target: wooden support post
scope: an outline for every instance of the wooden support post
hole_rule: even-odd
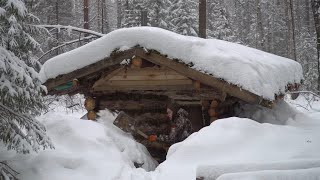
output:
[[[201,87],[201,85],[200,81],[193,81],[193,84],[196,91],[200,91]]]
[[[87,114],[87,118],[90,120],[96,120],[96,118],[97,116],[95,111],[94,110],[96,106],[96,102],[94,98],[90,97],[87,97],[85,100],[85,101],[84,105],[87,111],[88,111]]]
[[[203,126],[207,126],[210,125],[210,117],[208,113],[208,111],[210,107],[210,102],[207,100],[202,100],[201,102],[202,110]]]
[[[216,100],[212,100],[210,106],[210,107],[208,111],[209,117],[210,115],[210,123],[211,123],[218,119],[218,115],[217,108],[219,104],[220,103]]]

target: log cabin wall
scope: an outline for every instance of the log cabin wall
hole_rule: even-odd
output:
[[[194,130],[197,131],[210,123],[210,117],[208,111],[208,107],[204,110],[202,103],[203,100],[210,102],[214,99],[218,99],[224,101],[226,94],[218,91],[211,87],[203,85],[200,81],[196,81],[185,76],[167,67],[154,64],[138,57],[134,57],[129,64],[126,65],[113,70],[100,77],[92,86],[91,93],[97,98],[97,109],[104,109],[106,108],[112,111],[124,111],[131,116],[137,118],[141,118],[149,113],[161,120],[161,115],[166,114],[166,106],[169,99],[173,100],[178,104],[189,112],[189,117],[192,123]]]

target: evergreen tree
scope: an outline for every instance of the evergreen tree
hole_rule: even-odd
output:
[[[141,0],[118,0],[118,9],[119,7],[118,14],[119,12],[118,16],[120,16],[118,20],[120,21],[121,27],[133,27],[140,26],[141,24],[141,10],[143,6],[143,1]]]
[[[39,47],[39,45],[29,33],[37,31],[35,27],[27,23],[28,18],[34,19],[35,17],[28,13],[24,3],[20,0],[0,0],[0,140],[4,142],[9,149],[14,149],[18,152],[23,153],[27,153],[31,151],[37,151],[43,148],[53,147],[49,139],[46,135],[44,126],[39,123],[34,117],[39,114],[43,107],[41,94],[45,91],[38,77],[38,74],[30,65],[29,57],[31,53],[30,51]]]
[[[41,32],[41,28],[36,27],[30,24],[39,20],[35,16],[29,13],[28,12],[24,4],[21,0],[0,0],[0,16],[1,14],[0,21],[0,46],[14,53],[17,57],[26,62],[29,66],[37,67],[37,63],[33,57],[32,51],[36,50],[40,50],[40,45],[32,36],[32,34],[38,34]]]
[[[229,22],[226,9],[223,6],[220,0],[213,0],[209,2],[208,1],[207,14],[208,23],[207,27],[208,37],[211,38],[215,38],[223,40],[232,41],[233,36],[231,28]]]
[[[151,1],[146,1],[145,5],[145,9],[149,10],[148,11],[148,17],[150,25],[154,27],[160,27],[165,29],[169,29],[170,25],[168,21],[169,21],[168,16],[169,18],[169,7],[171,6],[171,2],[168,0],[153,0]]]
[[[192,0],[174,0],[171,7],[170,8],[170,13],[171,13],[170,17],[172,24],[172,30],[177,33],[184,35],[194,36],[198,36],[198,32],[197,34],[198,28],[198,1]]]

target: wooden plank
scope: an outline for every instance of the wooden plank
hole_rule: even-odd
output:
[[[244,90],[237,86],[230,84],[227,82],[220,80],[209,75],[205,74],[186,66],[186,65],[176,62],[161,55],[153,52],[149,52],[147,53],[145,52],[141,49],[136,49],[135,54],[140,57],[158,65],[165,66],[170,68],[185,76],[195,80],[199,81],[204,84],[209,86],[214,87],[223,92],[225,92],[233,96],[243,100],[249,103],[260,104],[269,107],[273,103],[266,100],[265,100],[261,97],[250,92],[246,90]]]
[[[147,99],[142,99],[138,101],[130,100],[112,100],[100,101],[98,105],[100,109],[107,108],[110,110],[144,110],[161,109],[165,109],[166,107],[166,101],[153,100]]]
[[[171,69],[167,68],[149,67],[144,67],[146,68],[136,69],[129,68],[123,71],[119,72],[119,74],[124,75],[130,76],[135,75],[181,75],[178,72],[174,71]]]
[[[188,80],[188,78],[184,76],[178,75],[148,75],[150,76],[145,75],[139,76],[141,75],[134,75],[130,76],[122,75],[118,75],[114,76],[109,80],[114,81],[136,81],[153,80]]]
[[[198,101],[192,101],[184,100],[186,101],[180,100],[176,100],[175,102],[180,105],[183,106],[189,106],[187,107],[194,106],[201,106],[201,101],[200,100]]]
[[[55,77],[57,78],[47,80],[44,84],[47,87],[48,91],[49,91],[55,87],[65,83],[69,81],[71,81],[76,78],[80,78],[88,75],[94,73],[98,72],[111,66],[114,65],[118,64],[125,59],[131,58],[134,55],[135,49],[132,49],[125,51],[111,55],[111,56],[101,60],[96,63],[89,65],[85,67],[66,74]]]
[[[191,85],[179,85],[155,86],[156,85],[148,86],[140,86],[134,85],[136,86],[102,86],[96,87],[92,89],[92,93],[97,93],[105,91],[149,91],[147,90],[154,91],[165,91],[176,90],[174,91],[181,90],[194,90],[194,87]]]
[[[130,81],[130,80],[112,81],[110,80],[100,85],[99,87],[102,86],[163,86],[180,85],[193,85],[192,80],[188,79],[184,79],[180,80],[144,80]]]
[[[121,68],[116,69],[113,71],[107,74],[103,77],[98,80],[94,83],[93,88],[100,86],[102,86],[105,82],[111,78],[116,74],[124,70],[124,67],[119,67]]]
[[[139,90],[135,89],[133,93],[141,95],[145,95],[166,96],[172,99],[181,100],[190,100],[188,101],[196,100],[194,101],[201,100],[206,100],[219,99],[219,100],[223,97],[223,93],[217,92],[215,90],[209,89],[203,89],[199,91],[194,91],[193,87],[189,86],[187,87],[183,87],[180,86],[176,87],[170,87],[161,91],[161,88],[157,87],[154,87],[156,91],[148,90],[143,90],[145,89]],[[98,96],[102,96],[113,97],[116,92],[121,93],[128,94],[131,89],[127,90],[119,89],[112,89],[109,87],[103,87],[103,89],[96,89],[96,91],[93,91],[92,94]]]
[[[121,68],[115,70],[108,74],[104,77],[100,78],[93,86],[93,88],[97,88],[101,86],[115,86],[122,85],[133,86],[131,85],[138,86],[142,86],[144,85],[148,86],[153,85],[151,86],[164,85],[171,85],[190,84],[191,80],[186,77],[179,74],[173,71],[168,69],[152,68],[134,69],[128,68],[130,69],[125,69],[125,67],[121,67]],[[168,82],[166,82],[162,80],[166,80]],[[133,82],[128,82],[130,81],[135,81]]]

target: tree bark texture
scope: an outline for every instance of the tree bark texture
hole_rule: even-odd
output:
[[[317,57],[318,73],[318,92],[320,89],[320,64],[319,60],[320,54],[320,0],[312,0],[312,8],[315,25],[317,38]]]

